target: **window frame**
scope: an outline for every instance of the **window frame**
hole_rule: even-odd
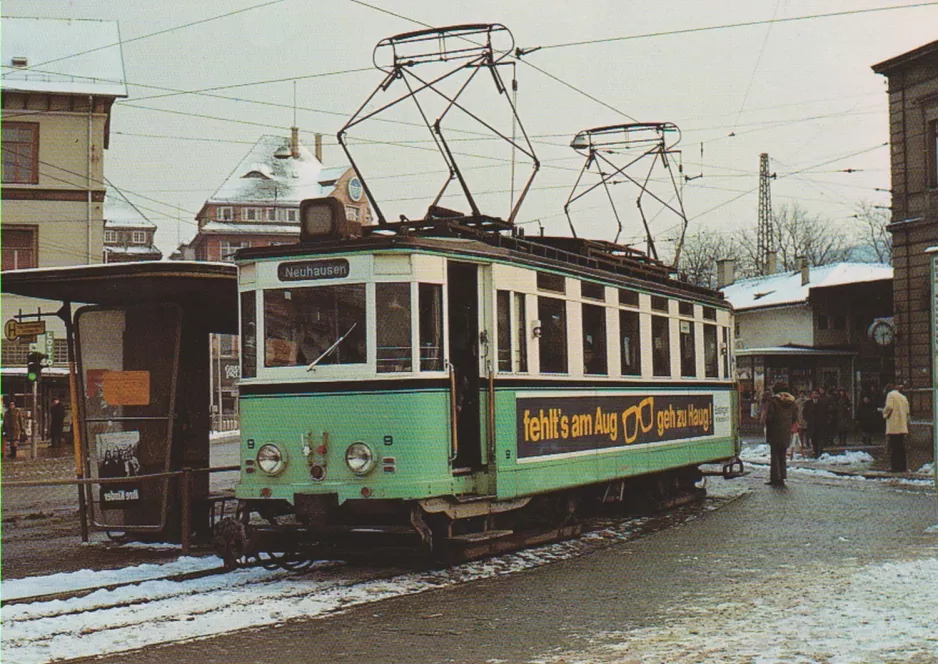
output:
[[[39,183],[39,165],[40,123],[24,122],[9,122],[3,121],[1,129],[8,129],[27,130],[31,132],[31,138],[28,143],[31,147],[31,152],[27,155],[14,150],[15,156],[11,157],[14,161],[10,164],[14,169],[13,173],[8,172],[6,159],[2,160],[3,167],[0,176],[0,182],[4,185],[18,185],[22,184],[35,185]],[[30,162],[30,174],[29,178],[19,176],[21,170],[19,160],[25,156]],[[27,141],[11,141],[7,139],[2,139],[4,154],[5,158],[10,151],[9,145],[27,145]]]
[[[2,248],[3,270],[22,269],[27,269],[39,267],[39,227],[35,225],[21,225],[2,223],[0,227],[0,244]],[[9,238],[2,239],[3,233],[29,233],[29,255],[31,259],[27,265],[19,265],[19,251],[25,250],[25,243],[19,245],[12,243]],[[6,260],[11,251],[16,252],[13,257],[14,266],[6,267]]]

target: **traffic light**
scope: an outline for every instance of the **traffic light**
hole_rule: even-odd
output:
[[[44,366],[43,362],[47,356],[43,353],[34,351],[27,354],[27,379],[31,382],[35,382],[39,380],[42,370]]]

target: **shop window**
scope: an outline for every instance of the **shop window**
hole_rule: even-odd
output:
[[[704,359],[705,377],[710,378],[714,378],[718,377],[719,368],[718,339],[716,325],[704,325]]]
[[[2,136],[0,140],[2,144],[2,183],[7,184],[13,183],[20,184],[38,184],[39,142],[39,123],[3,122],[2,127]]]
[[[602,285],[589,282],[581,282],[581,295],[583,298],[601,301],[605,301],[605,287]]]
[[[538,313],[541,331],[539,340],[540,360],[540,372],[545,373],[564,373],[568,372],[567,355],[567,340],[566,301],[558,299],[538,297]]]
[[[419,310],[420,354],[420,371],[443,371],[443,303],[442,286],[437,284],[422,284],[418,285]]]
[[[582,309],[583,353],[584,361],[584,374],[604,375],[608,373],[606,346],[606,313],[604,307],[583,304]]]
[[[680,332],[680,349],[681,375],[685,377],[697,377],[696,358],[695,335],[695,323],[683,320],[679,322]]]
[[[641,351],[640,320],[638,312],[628,311],[619,311],[619,317],[621,360],[621,375],[641,375]]]
[[[565,293],[565,279],[562,275],[558,275],[542,272],[537,272],[537,289],[561,293]]]
[[[377,283],[376,287],[377,347],[377,371],[380,373],[412,371],[411,328],[411,295],[409,283]]]
[[[670,360],[669,319],[665,317],[657,316],[652,316],[652,340],[653,374],[656,376],[671,376]]]

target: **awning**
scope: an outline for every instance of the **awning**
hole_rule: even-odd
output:
[[[734,352],[736,357],[757,356],[804,356],[813,357],[852,356],[857,355],[856,351],[837,349],[829,349],[801,347],[780,346],[776,347],[768,347],[739,349]]]
[[[122,306],[144,303],[175,303],[181,306],[191,321],[210,332],[234,334],[238,332],[237,270],[233,264],[185,261],[142,261],[136,262],[5,271],[0,276],[0,290],[6,293],[61,302]]]

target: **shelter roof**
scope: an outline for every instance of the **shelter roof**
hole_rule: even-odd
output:
[[[13,270],[4,272],[0,284],[1,292],[62,302],[83,303],[113,306],[126,306],[138,303],[153,303],[170,302],[179,304],[206,332],[237,334],[237,270],[233,264],[227,263],[184,261],[142,261],[138,262]]]
[[[892,265],[878,263],[848,263],[847,262],[809,268],[809,282],[803,285],[801,271],[797,270],[772,275],[741,280],[721,289],[727,299],[737,311],[780,306],[790,306],[807,302],[812,290],[822,288],[869,282],[890,280],[894,277]]]
[[[2,62],[2,90],[7,91],[39,92],[128,97],[118,22],[97,20],[6,17],[2,19],[2,41],[0,47]],[[13,59],[25,58],[26,66],[13,66]]]

